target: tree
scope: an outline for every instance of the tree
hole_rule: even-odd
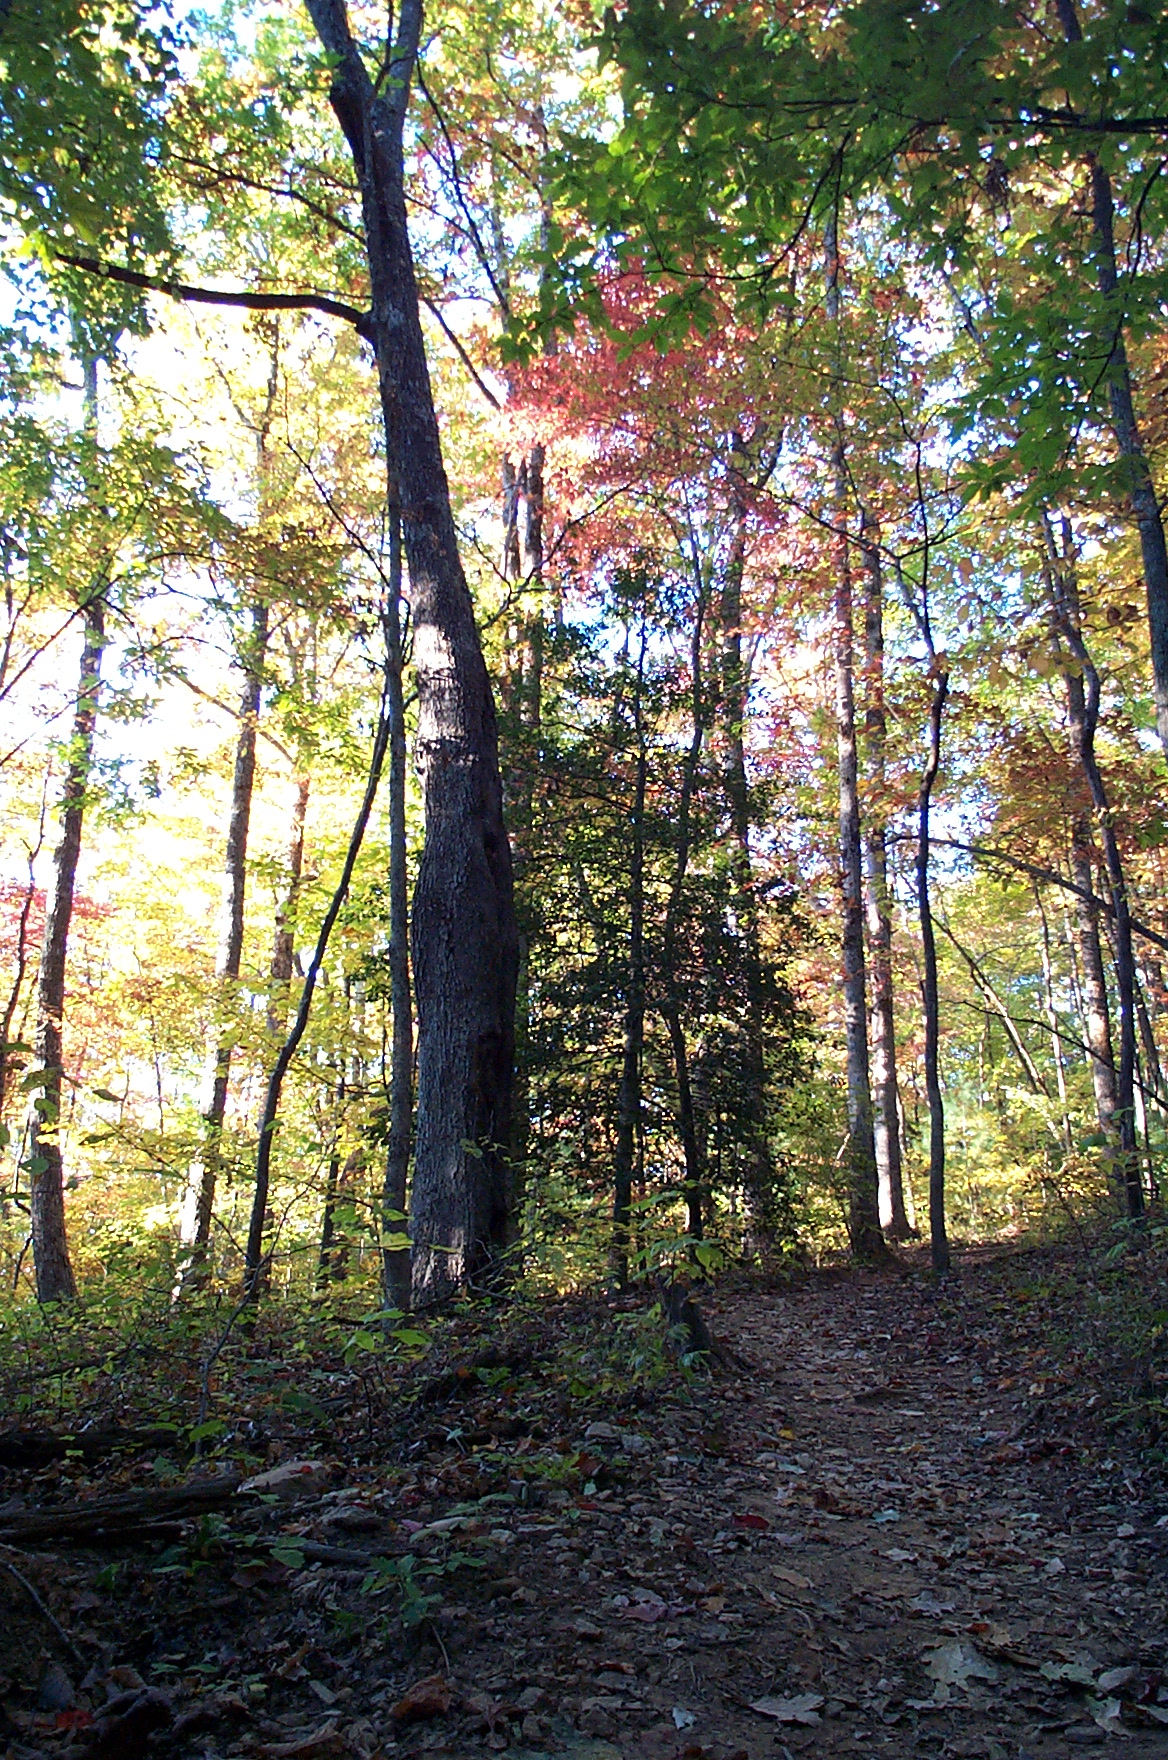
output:
[[[400,519],[409,568],[419,700],[417,751],[426,811],[426,841],[413,899],[413,964],[418,1030],[417,1125],[411,1219],[415,1303],[430,1302],[495,1270],[507,1234],[508,1184],[506,1161],[512,1098],[516,940],[509,844],[503,822],[494,705],[456,539],[429,380],[405,206],[403,136],[421,29],[421,8],[410,0],[398,17],[384,96],[374,84],[350,27],[344,0],[309,0],[310,17],[334,65],[330,97],[359,179],[372,300],[370,331],[376,353],[386,439],[390,514]]]
[[[30,1215],[38,1300],[45,1302],[72,1299],[77,1293],[66,1233],[63,1163],[60,1141],[63,1082],[63,1027],[67,952],[97,718],[101,660],[105,640],[104,581],[93,582],[83,608],[83,642],[72,732],[61,799],[61,836],[54,853],[54,883],[46,914],[38,981],[29,1137]],[[96,377],[96,362],[88,362],[88,373]]]

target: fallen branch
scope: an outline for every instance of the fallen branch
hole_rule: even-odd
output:
[[[52,1538],[83,1539],[179,1515],[192,1515],[231,1503],[242,1481],[242,1474],[232,1473],[213,1479],[197,1481],[181,1487],[149,1489],[101,1499],[81,1500],[55,1508],[24,1512],[6,1521],[0,1532],[0,1542],[26,1542]]]
[[[88,1669],[88,1662],[68,1632],[56,1618],[35,1588],[17,1567],[6,1558],[0,1556],[0,1565],[22,1588],[65,1647],[75,1662],[83,1669]],[[10,1549],[5,1547],[0,1550],[6,1551]]]
[[[175,1429],[168,1427],[113,1428],[68,1434],[45,1430],[14,1430],[0,1433],[0,1467],[11,1469],[39,1469],[70,1454],[79,1455],[88,1462],[123,1448],[153,1448],[173,1446],[177,1439]]]

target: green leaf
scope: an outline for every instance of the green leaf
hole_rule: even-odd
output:
[[[369,1353],[381,1349],[383,1341],[379,1336],[365,1329],[359,1329],[352,1334],[347,1342],[346,1349]]]
[[[197,1443],[223,1434],[227,1429],[227,1423],[222,1419],[216,1418],[207,1420],[201,1424],[192,1427],[188,1432],[188,1442]]]

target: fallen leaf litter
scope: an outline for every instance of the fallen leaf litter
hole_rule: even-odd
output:
[[[723,1292],[709,1306],[714,1329],[752,1368],[687,1384],[674,1380],[604,1417],[540,1395],[538,1366],[466,1388],[441,1424],[419,1409],[379,1455],[338,1432],[271,1464],[210,1514],[182,1518],[182,1567],[168,1569],[165,1537],[101,1552],[83,1522],[72,1539],[29,1543],[22,1566],[93,1664],[84,1679],[60,1658],[15,1584],[1,1583],[8,1628],[3,1703],[10,1760],[355,1756],[362,1760],[500,1752],[516,1760],[793,1760],[796,1752],[1045,1759],[1120,1740],[1125,1760],[1168,1755],[1164,1583],[1168,1498],[1136,1461],[1060,1435],[1026,1377],[1025,1348],[993,1308],[994,1268],[970,1268],[942,1326],[928,1285],[886,1277],[811,1278],[787,1290]],[[9,1471],[1,1492],[37,1509],[37,1478]]]

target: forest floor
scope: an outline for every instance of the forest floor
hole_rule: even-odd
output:
[[[1074,1291],[1089,1278],[1071,1254],[992,1250],[963,1254],[956,1278],[939,1290],[913,1253],[896,1273],[812,1272],[786,1285],[727,1283],[705,1305],[725,1360],[709,1375],[686,1375],[653,1354],[659,1322],[603,1302],[531,1303],[453,1322],[422,1363],[397,1380],[305,1358],[292,1372],[249,1342],[231,1373],[263,1380],[263,1414],[247,1416],[242,1394],[215,1463],[189,1465],[131,1445],[97,1464],[76,1457],[0,1475],[0,1693],[5,1701],[0,1753],[133,1760],[138,1756],[507,1756],[509,1760],[787,1760],[821,1753],[1055,1758],[1115,1742],[1127,1760],[1168,1755],[1168,1488],[1161,1459],[1126,1418],[1123,1351],[1103,1350]],[[229,1474],[250,1425],[250,1470],[310,1461],[266,1493],[239,1491]],[[204,1476],[221,1482],[215,1509],[192,1518],[150,1504]],[[117,1492],[133,1506],[96,1534],[75,1512]],[[33,1511],[57,1512],[57,1536],[35,1533]],[[282,1376],[301,1401],[271,1397]]]

